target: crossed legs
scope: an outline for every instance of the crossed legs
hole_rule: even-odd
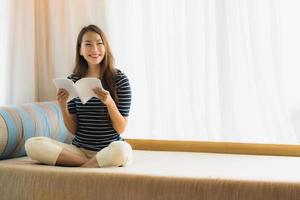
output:
[[[95,167],[120,166],[124,166],[132,162],[132,151],[131,147],[128,143],[121,141],[117,141],[113,142],[107,147],[96,153],[92,158],[88,158],[85,153],[78,148],[68,144],[62,143],[46,137],[34,137],[27,140],[25,144],[25,149],[28,155],[31,159],[39,161],[44,164],[74,167]]]

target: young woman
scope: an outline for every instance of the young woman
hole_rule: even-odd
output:
[[[59,89],[57,96],[57,100],[62,113],[65,125],[71,134],[75,135],[71,145],[66,144],[44,137],[34,137],[27,140],[25,144],[25,148],[28,156],[45,164],[65,166],[98,167],[111,166],[123,166],[129,164],[132,159],[132,150],[130,145],[124,141],[120,134],[125,130],[129,113],[131,101],[131,92],[129,82],[127,76],[119,70],[114,67],[114,60],[106,37],[101,29],[94,25],[90,25],[83,28],[78,35],[76,50],[76,64],[72,74],[68,78],[75,82],[84,77],[94,77],[100,79],[104,89],[98,88],[94,88],[93,90],[97,97],[90,99],[86,104],[82,104],[79,98],[75,98],[67,103],[69,95],[65,89]]]

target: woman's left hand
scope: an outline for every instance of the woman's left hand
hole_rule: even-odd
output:
[[[110,91],[108,91],[104,89],[102,89],[98,87],[99,88],[94,88],[93,90],[99,99],[107,106],[112,103],[114,102],[109,92]]]

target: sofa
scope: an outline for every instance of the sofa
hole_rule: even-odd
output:
[[[59,108],[56,102],[40,102],[21,105],[0,106],[0,200],[7,200],[61,200],[93,199],[110,200],[150,200],[181,199],[192,200],[196,199],[213,200],[253,200],[300,199],[300,158],[296,156],[252,155],[215,152],[198,152],[180,151],[168,148],[146,148],[147,144],[154,142],[149,140],[125,139],[133,146],[134,164],[124,167],[90,168],[47,166],[28,158],[24,149],[24,142],[29,138],[35,136],[46,136],[63,142],[70,143],[72,137],[65,128]],[[183,142],[177,143],[183,146],[190,143]],[[159,147],[165,145],[154,141]]]

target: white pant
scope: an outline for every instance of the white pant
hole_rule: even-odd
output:
[[[83,148],[79,148],[73,145],[62,143],[47,137],[33,137],[25,141],[25,149],[27,153],[27,156],[34,160],[36,160],[44,164],[51,165],[55,165],[58,157],[64,148],[65,149],[79,156],[89,158],[95,156],[98,163],[100,167],[113,166],[124,166],[130,164],[132,161],[132,149],[130,145],[126,142],[122,141],[114,141],[108,146],[99,151],[100,152],[94,151],[90,151]]]

